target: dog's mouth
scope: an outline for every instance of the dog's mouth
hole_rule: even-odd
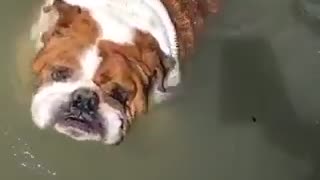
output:
[[[59,124],[67,127],[71,127],[76,128],[85,132],[89,133],[93,133],[104,134],[104,128],[102,123],[100,122],[94,122],[92,121],[90,122],[87,120],[73,116],[69,116],[71,117],[67,117],[62,121],[58,122]]]
[[[122,118],[118,117],[118,120],[112,119],[116,117],[112,115],[108,117],[103,116],[100,111],[91,111],[91,112],[79,110],[80,109],[74,109],[69,107],[67,111],[66,108],[61,108],[61,110],[56,117],[57,120],[55,122],[54,127],[58,132],[68,136],[76,140],[84,141],[85,140],[89,140],[106,142],[108,145],[108,139],[111,138],[120,137],[120,139],[115,141],[111,141],[110,145],[111,144],[118,144],[122,141],[128,124],[126,118]]]
[[[101,139],[105,134],[105,128],[102,120],[98,115],[94,114],[90,114],[82,112],[77,113],[79,114],[75,114],[68,112],[63,114],[65,115],[64,116],[59,118],[60,119],[56,122],[55,127],[58,131],[64,134],[66,134],[76,139],[82,138],[86,138],[90,139],[90,137],[94,137],[95,140]],[[86,136],[88,137],[83,137]]]

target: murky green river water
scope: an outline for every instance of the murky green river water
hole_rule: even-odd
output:
[[[226,0],[221,14],[210,23],[201,45],[191,63],[179,96],[174,100],[157,107],[135,124],[128,138],[121,146],[115,147],[105,146],[95,143],[80,143],[51,131],[39,131],[31,121],[29,111],[30,89],[28,69],[28,43],[23,40],[31,22],[34,7],[39,4],[40,0],[1,0],[0,5],[1,34],[0,99],[0,163],[0,180],[47,180],[51,179],[64,180],[76,179],[81,180],[246,180],[320,180],[320,36],[314,26],[304,23],[304,19],[298,17],[294,0]]]

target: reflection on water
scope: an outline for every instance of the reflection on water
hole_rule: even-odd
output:
[[[320,180],[320,115],[319,111],[320,73],[320,38],[317,28],[300,16],[296,0],[233,0],[225,1],[222,13],[210,24],[202,44],[198,48],[198,52],[189,66],[181,92],[176,99],[157,107],[138,121],[133,128],[127,140],[120,147],[111,147],[92,142],[80,143],[51,131],[39,131],[31,122],[28,104],[30,96],[31,78],[29,73],[30,45],[24,41],[27,37],[24,33],[31,19],[33,9],[41,0],[26,1],[4,0],[1,5],[2,30],[0,36],[3,41],[1,53],[3,63],[0,67],[0,79],[2,83],[0,90],[1,100],[0,126],[1,166],[0,179],[18,180],[49,179],[69,180],[106,179],[119,180],[123,179],[156,180],[170,179],[175,180],[213,179],[234,180],[286,180]]]

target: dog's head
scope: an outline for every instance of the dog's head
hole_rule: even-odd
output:
[[[98,39],[101,33],[99,27],[89,13],[79,8],[59,3],[55,8],[60,14],[55,26],[42,35],[43,46],[34,58],[33,69],[37,79],[36,90],[33,97],[31,110],[34,123],[40,128],[52,127],[59,132],[67,135],[77,140],[92,140],[101,141],[107,144],[117,144],[122,140],[130,124],[135,117],[147,110],[149,93],[151,89],[156,88],[164,91],[162,84],[168,68],[163,63],[163,57],[157,41],[150,35],[139,31],[135,33],[134,44],[118,44],[110,41]]]

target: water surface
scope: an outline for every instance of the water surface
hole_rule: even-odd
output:
[[[187,72],[180,94],[176,99],[155,108],[136,123],[127,139],[121,146],[112,147],[90,142],[80,143],[51,131],[40,131],[32,124],[29,113],[30,83],[31,77],[28,73],[29,45],[22,40],[26,38],[24,34],[31,22],[34,7],[38,5],[41,0],[2,0],[0,4],[1,14],[2,65],[0,67],[1,93],[0,136],[1,153],[0,157],[1,167],[0,179],[13,180],[57,179],[62,180],[76,179],[81,180],[93,179],[98,180],[196,180],[316,180],[320,179],[320,68],[320,36],[313,27],[300,18],[294,0],[231,0],[224,2],[224,9],[218,17],[212,19],[195,56],[187,68]]]

